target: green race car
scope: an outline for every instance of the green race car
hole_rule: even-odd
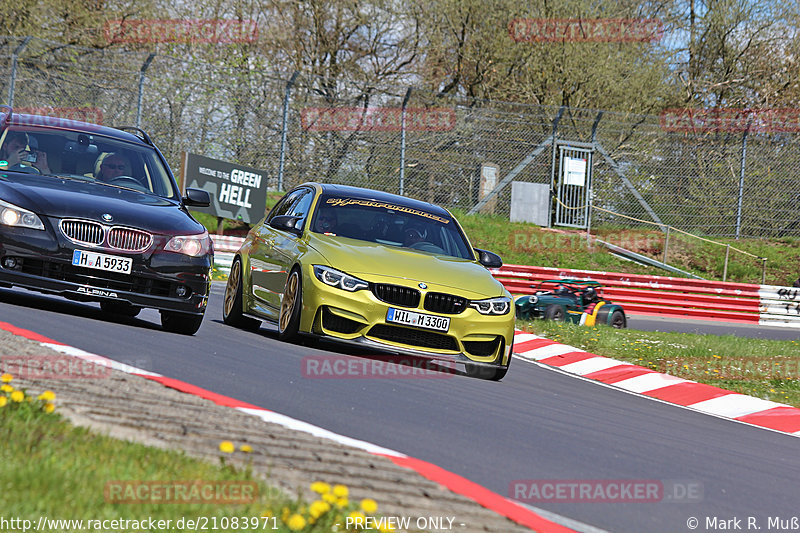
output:
[[[545,319],[557,321],[567,321],[577,324],[591,326],[602,324],[617,328],[625,328],[627,324],[625,312],[621,306],[603,298],[600,293],[602,286],[597,281],[572,279],[560,279],[556,280],[545,280],[534,286],[535,294],[522,296],[515,301],[517,319]]]
[[[280,339],[292,341],[303,335],[321,337],[389,352],[463,364],[468,375],[499,381],[506,374],[511,357],[514,333],[514,308],[511,294],[487,270],[503,265],[500,257],[488,251],[473,249],[459,224],[447,210],[433,204],[383,192],[338,185],[306,183],[288,192],[261,222],[252,229],[234,258],[225,293],[223,316],[226,325],[258,328],[262,319],[277,323]]]

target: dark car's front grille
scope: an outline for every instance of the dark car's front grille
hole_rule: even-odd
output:
[[[139,252],[146,250],[150,245],[152,241],[152,237],[149,233],[142,231],[128,228],[114,227],[109,230],[107,242],[110,247],[126,251]]]
[[[104,289],[128,292],[145,295],[168,297],[175,297],[176,283],[133,275],[116,273],[74,266],[69,264],[26,258],[22,262],[21,271],[27,274]],[[188,298],[191,294],[191,290],[186,286],[187,293],[184,297]]]
[[[60,224],[62,233],[71,240],[82,244],[99,245],[104,242],[105,234],[105,228],[100,224],[88,221],[70,220],[62,220]]]
[[[364,324],[358,322],[332,313],[327,307],[323,307],[322,314],[322,327],[327,330],[344,334],[353,334],[364,326]]]
[[[416,289],[398,285],[386,284],[372,284],[371,289],[374,295],[379,299],[384,302],[394,305],[413,308],[419,306],[420,296],[420,292]]]
[[[103,245],[120,250],[134,252],[141,252],[147,249],[154,239],[150,233],[132,228],[118,227],[109,227],[95,222],[89,221],[65,219],[60,222],[60,227],[63,234],[72,241],[79,244],[92,245]]]
[[[408,345],[433,349],[459,351],[458,345],[454,338],[450,336],[433,332],[390,325],[379,324],[372,327],[367,335],[375,338]]]
[[[468,305],[468,299],[453,295],[442,293],[431,292],[426,295],[424,303],[424,309],[433,312],[445,314],[458,314],[464,311]]]
[[[466,350],[469,353],[476,356],[491,356],[496,350],[501,338],[498,337],[491,341],[464,341],[463,343]]]

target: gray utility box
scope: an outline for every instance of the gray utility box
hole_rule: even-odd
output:
[[[545,227],[550,227],[550,188],[548,184],[521,182],[513,181],[512,188],[510,214],[510,222],[528,222]]]

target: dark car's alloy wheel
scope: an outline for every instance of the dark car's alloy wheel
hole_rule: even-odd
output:
[[[260,327],[262,321],[243,315],[243,274],[241,258],[236,257],[231,267],[225,291],[223,307],[223,320],[225,324],[240,328],[257,331]]]
[[[295,267],[290,273],[286,283],[280,309],[279,320],[279,337],[281,340],[292,341],[297,339],[299,327],[302,302],[302,283],[299,269]]]

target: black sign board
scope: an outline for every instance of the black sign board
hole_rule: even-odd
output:
[[[267,196],[267,175],[265,171],[243,166],[190,153],[184,152],[182,171],[184,187],[204,189],[211,195],[211,206],[207,208],[191,208],[195,210],[208,213],[216,216],[236,220],[240,220],[248,224],[256,223],[264,216]]]

